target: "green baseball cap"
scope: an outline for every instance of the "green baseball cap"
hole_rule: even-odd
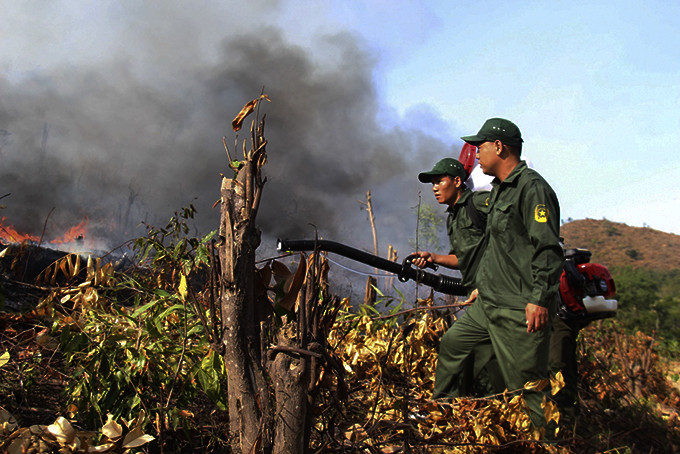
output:
[[[452,158],[444,158],[436,163],[431,171],[421,172],[418,176],[419,181],[423,183],[431,183],[433,176],[448,175],[455,177],[459,176],[463,182],[468,178],[462,163],[456,159]]]
[[[500,118],[492,118],[487,120],[476,135],[460,137],[466,142],[474,146],[478,146],[485,142],[500,140],[502,143],[513,146],[520,146],[523,141],[519,128],[512,122],[506,119]]]

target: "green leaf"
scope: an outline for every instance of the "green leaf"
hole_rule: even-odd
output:
[[[368,315],[372,315],[377,316],[381,315],[379,311],[374,307],[371,305],[361,304],[359,312]]]
[[[274,311],[278,318],[281,319],[285,316],[287,317],[289,321],[296,319],[296,317],[295,312],[287,309],[283,307],[279,304],[275,303],[274,307]]]
[[[152,320],[153,324],[157,331],[157,335],[160,336],[165,332],[161,323],[162,319],[161,317],[157,317],[159,318],[155,318]]]
[[[161,320],[165,319],[168,315],[178,310],[180,310],[184,308],[185,307],[181,304],[176,304],[172,306],[171,306],[163,311],[157,318],[157,320]],[[159,331],[161,330],[159,327]]]
[[[153,292],[155,294],[162,297],[168,297],[172,296],[172,294],[162,289],[154,289]]]
[[[131,410],[135,408],[141,404],[141,400],[139,394],[135,393],[130,408]]]
[[[72,337],[68,336],[64,336],[62,332],[61,343],[61,348],[64,353],[78,352],[84,349],[88,345],[89,341],[88,337],[82,333],[75,333]]]
[[[153,300],[152,301],[135,310],[131,316],[132,318],[136,318],[147,311],[150,308],[154,306],[157,302],[158,301]]]
[[[8,351],[7,351],[1,355],[0,358],[0,367],[1,367],[8,363],[10,358],[10,355]]]
[[[202,360],[198,369],[196,375],[202,388],[211,401],[215,403],[220,409],[225,410],[228,408],[228,403],[226,400],[226,393],[223,389],[220,378],[222,367],[221,357],[211,350],[210,353]]]
[[[204,328],[203,325],[199,323],[200,324],[195,325],[188,331],[187,336],[187,337],[191,336],[195,334],[199,334],[204,332]]]

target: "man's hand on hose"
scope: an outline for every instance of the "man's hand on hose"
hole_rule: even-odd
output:
[[[541,331],[543,329],[548,326],[549,319],[548,318],[548,309],[528,302],[525,311],[527,323],[527,332],[530,333]]]
[[[411,255],[415,256],[412,261],[413,265],[419,268],[425,268],[428,262],[431,263],[436,263],[434,258],[434,254],[426,251],[422,251],[418,252],[415,252]]]
[[[458,269],[458,260],[456,256],[451,254],[443,255],[445,254],[438,254],[425,251],[418,252],[414,252],[413,255],[412,264],[420,268],[424,268],[428,263],[432,263],[451,269]]]

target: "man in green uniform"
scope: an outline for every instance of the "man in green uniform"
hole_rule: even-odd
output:
[[[488,209],[489,191],[470,192],[465,184],[468,176],[461,161],[451,158],[444,158],[435,164],[432,170],[420,173],[417,178],[423,183],[431,183],[433,192],[438,203],[448,205],[447,231],[450,244],[449,254],[438,254],[433,252],[421,251],[414,253],[417,258],[413,260],[414,265],[423,267],[429,262],[460,271],[462,275],[462,282],[468,293],[468,302],[475,298],[470,294],[477,289],[476,278],[478,268],[485,246],[483,241]],[[476,346],[466,362],[466,369],[460,381],[455,383],[445,380],[435,381],[435,395],[476,395],[480,397],[500,393],[505,389],[502,376],[495,360],[491,343],[487,341]],[[446,334],[442,337],[441,343],[451,342],[450,336]]]
[[[438,203],[448,205],[447,231],[450,243],[450,250],[449,255],[423,251],[413,253],[418,257],[413,261],[414,265],[422,267],[428,262],[434,263],[448,268],[461,270],[463,278],[462,282],[469,294],[477,288],[475,278],[483,250],[482,240],[484,232],[470,216],[471,209],[476,212],[480,222],[486,223],[488,208],[489,191],[481,191],[473,192],[467,189],[465,182],[467,175],[462,163],[455,158],[444,158],[435,164],[431,171],[423,172],[418,175],[418,179],[423,183],[432,183],[432,189]],[[467,203],[472,203],[473,207],[468,208]]]
[[[559,205],[556,195],[547,182],[521,159],[522,139],[520,129],[513,123],[501,118],[488,119],[476,135],[463,137],[466,142],[478,147],[478,161],[484,173],[495,177],[490,197],[486,236],[487,247],[481,260],[477,277],[479,298],[453,326],[450,330],[452,341],[441,345],[435,382],[443,380],[453,383],[443,388],[455,388],[455,383],[461,379],[465,360],[476,344],[490,340],[509,390],[522,390],[527,382],[546,378],[548,374],[548,361],[550,338],[550,322],[555,314],[559,284],[563,263],[563,251],[559,241]],[[541,406],[543,394],[526,390],[525,397],[531,411],[531,419],[536,426],[543,427],[546,423]]]

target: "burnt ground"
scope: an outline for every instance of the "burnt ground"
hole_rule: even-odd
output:
[[[9,353],[9,361],[1,368],[0,383],[0,405],[26,426],[36,424],[51,424],[64,411],[61,407],[62,395],[69,373],[62,354],[57,349],[53,342],[40,344],[49,328],[49,321],[37,315],[31,315],[30,311],[38,306],[41,299],[49,294],[49,288],[34,284],[38,276],[53,262],[67,255],[67,253],[33,245],[15,244],[10,246],[1,245],[0,272],[0,353]]]
[[[9,353],[10,361],[3,366],[0,381],[0,404],[24,425],[42,424],[52,424],[61,411],[60,406],[62,392],[69,377],[62,355],[57,351],[37,343],[38,335],[46,329],[39,320],[24,320],[21,315],[10,313],[0,313],[0,351]]]

